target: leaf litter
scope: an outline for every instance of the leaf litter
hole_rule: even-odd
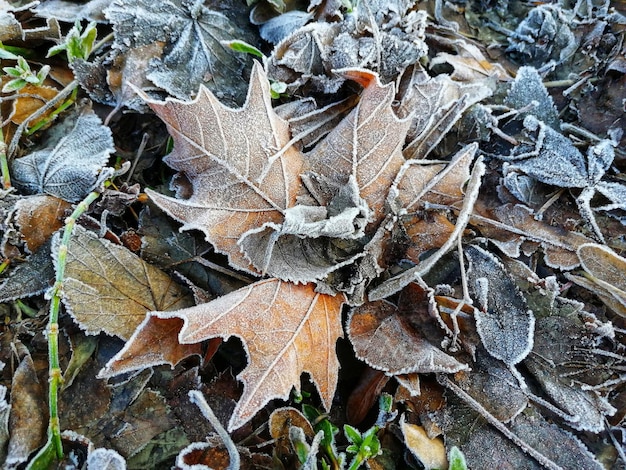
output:
[[[18,7],[0,1],[2,70],[26,62],[35,72],[49,65],[52,81],[4,93],[0,103],[8,163],[2,163],[0,305],[7,320],[0,336],[4,399],[0,405],[0,451],[9,466],[26,465],[45,442],[48,355],[45,346],[54,336],[65,383],[57,390],[66,467],[145,468],[204,465],[233,468],[344,468],[351,461],[377,468],[442,468],[465,460],[469,468],[488,468],[506,461],[511,468],[620,468],[625,458],[619,435],[624,433],[624,228],[623,117],[610,102],[624,100],[614,82],[623,81],[624,16],[618,5],[558,2],[542,5],[468,2],[462,10],[440,2],[362,0],[358,2],[194,1],[188,0],[91,2],[80,8],[51,0]],[[73,21],[97,19],[98,47],[69,62],[45,57],[52,45],[74,58],[82,46],[63,34]],[[63,308],[56,337],[45,331],[47,302],[58,287]],[[87,195],[102,196],[76,223],[67,215]],[[41,401],[40,423],[19,414],[29,400]],[[601,96],[611,119],[598,120]],[[73,231],[61,244],[63,227]]]

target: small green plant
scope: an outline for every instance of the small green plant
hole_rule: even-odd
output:
[[[79,20],[75,24],[66,36],[64,42],[51,48],[48,52],[47,57],[51,57],[64,51],[66,52],[67,58],[70,64],[78,59],[86,60],[92,52],[97,35],[96,22],[90,22],[83,31]]]
[[[3,54],[0,58],[16,60],[17,62],[15,66],[3,67],[3,71],[10,79],[2,88],[2,93],[8,93],[20,90],[29,84],[40,86],[42,85],[50,70],[50,66],[45,65],[37,72],[32,71],[29,64],[22,56],[15,55],[3,49]]]
[[[354,455],[348,469],[351,470],[356,470],[369,459],[376,457],[382,453],[381,443],[378,437],[378,431],[383,428],[396,417],[397,412],[392,411],[393,399],[390,394],[382,394],[379,400],[379,414],[376,423],[370,428],[363,433],[361,433],[355,428],[349,425],[344,425],[344,434],[351,444],[346,448],[346,452]]]
[[[454,446],[450,450],[448,454],[448,459],[449,465],[448,470],[468,470],[465,458],[463,454],[458,447]]]

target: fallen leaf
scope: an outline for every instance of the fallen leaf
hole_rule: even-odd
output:
[[[27,258],[24,263],[18,264],[0,286],[0,302],[5,302],[16,299],[29,297],[40,294],[47,290],[52,284],[55,278],[55,273],[51,255],[51,249],[50,240],[36,252]]]
[[[390,375],[395,375],[412,373],[455,372],[469,368],[428,341],[417,329],[411,326],[407,317],[399,313],[398,307],[387,301],[381,300],[373,302],[369,302],[352,310],[347,323],[347,330],[349,338],[354,348],[356,356],[367,364]],[[428,303],[428,299],[424,295],[423,299],[413,298],[413,307],[420,308],[417,302]]]
[[[126,470],[126,461],[120,454],[115,451],[110,449],[99,448],[89,453],[87,460],[87,468],[106,470]]]
[[[542,79],[536,69],[532,67],[525,66],[520,67],[503,103],[514,109],[519,110],[531,105],[530,110],[524,111],[519,113],[514,117],[521,121],[529,114],[533,115],[547,125],[556,130],[560,130],[560,121],[557,110],[552,98],[543,84]]]
[[[558,226],[554,226],[534,218],[532,209],[522,205],[505,204],[494,209],[488,209],[479,198],[470,221],[472,225],[480,229],[481,233],[490,240],[508,256],[516,259],[520,256],[522,246],[532,251],[524,250],[529,254],[535,251],[540,245],[543,249],[547,266],[568,270],[577,267],[580,262],[576,253],[578,246],[594,241],[577,232],[570,231]],[[530,245],[526,242],[531,242],[535,245]]]
[[[431,78],[422,67],[415,64],[410,74],[406,74],[399,86],[398,94],[400,98],[398,103],[394,107],[400,118],[411,117],[411,126],[407,134],[407,142],[403,152],[406,159],[420,160],[426,158],[468,108],[492,94],[492,90],[486,84],[479,82],[465,84],[454,81],[447,75],[442,74]]]
[[[27,252],[33,253],[39,249],[49,238],[54,232],[63,227],[66,217],[71,206],[69,203],[56,197],[45,195],[36,195],[34,196],[21,198],[16,202],[12,218],[14,223],[26,245]]]
[[[491,356],[501,360],[509,366],[515,365],[527,356],[532,349],[535,321],[532,311],[528,309],[527,303],[512,279],[500,261],[491,253],[474,245],[470,245],[464,249],[469,262],[469,268],[467,273],[469,288],[476,306],[475,312],[476,328],[483,344]]]
[[[3,385],[0,385],[0,460],[4,462],[6,460],[7,450],[10,435],[9,432],[9,421],[11,406],[7,401],[7,387]]]
[[[383,208],[388,191],[403,163],[402,146],[411,123],[409,119],[398,119],[392,107],[394,92],[393,85],[382,86],[376,73],[364,70],[346,70],[341,72],[344,77],[360,82],[365,86],[359,103],[351,113],[322,141],[307,155],[305,171],[323,175],[339,187],[348,183],[350,176],[355,178],[360,194],[374,214],[371,222],[378,223],[384,218]]]
[[[201,85],[206,86],[212,91],[232,103],[236,103],[245,95],[246,83],[242,76],[245,68],[251,63],[246,55],[236,53],[227,46],[223,45],[221,41],[243,40],[252,44],[256,40],[248,28],[242,28],[237,21],[238,16],[246,15],[244,8],[232,5],[229,17],[200,3],[175,0],[153,3],[143,0],[116,0],[105,10],[105,14],[114,26],[116,46],[123,51],[160,42],[164,43],[163,52],[148,62],[145,74],[153,83],[177,98],[186,99],[196,95]]]
[[[422,464],[426,470],[448,468],[448,461],[445,447],[443,441],[440,437],[430,438],[422,426],[408,423],[402,418],[400,424],[405,444],[411,452]]]
[[[609,248],[603,245],[593,244],[583,244],[578,248],[577,253],[581,263],[581,267],[585,270],[587,278],[595,289],[591,289],[598,294],[615,312],[626,317],[626,259],[618,255]],[[572,276],[572,280],[576,281]]]
[[[130,338],[136,328],[144,319],[147,312],[154,310],[170,310],[187,307],[193,304],[191,297],[166,274],[142,260],[127,249],[101,238],[77,225],[69,242],[63,287],[63,302],[72,316],[87,334],[96,334],[103,332],[125,339]],[[53,243],[54,262],[58,264],[58,246],[61,239],[57,236]]]
[[[439,52],[430,62],[430,67],[432,68],[437,65],[447,63],[453,67],[454,71],[451,75],[452,79],[462,82],[473,82],[483,80],[487,78],[494,77],[502,81],[506,81],[512,78],[502,65],[490,62],[479,48],[475,45],[464,40],[451,40],[449,46],[455,49],[456,54],[452,54],[444,52]]]
[[[174,150],[165,160],[170,166],[185,173],[193,185],[193,196],[184,200],[166,197],[150,190],[146,191],[157,205],[183,224],[183,230],[196,229],[201,230],[218,251],[228,255],[230,264],[239,269],[255,274],[259,273],[245,257],[237,243],[242,234],[250,229],[259,227],[268,222],[280,223],[285,209],[294,205],[299,187],[302,157],[295,148],[288,146],[289,134],[287,123],[278,117],[272,108],[268,82],[260,66],[256,64],[253,69],[248,96],[242,109],[230,109],[221,104],[207,89],[202,88],[193,102],[188,103],[172,100],[161,103],[147,99],[148,104],[166,123],[175,143]]]
[[[596,340],[578,316],[578,311],[565,301],[555,304],[551,315],[537,320],[533,352],[524,360],[524,364],[559,409],[563,410],[567,423],[575,429],[597,433],[604,429],[606,416],[611,416],[616,410],[609,403],[607,399],[596,391],[585,386],[584,379],[593,379],[592,375],[601,358],[601,353],[589,355],[579,352],[585,345],[596,345]]]
[[[48,415],[44,388],[38,379],[33,361],[30,355],[25,355],[13,375],[11,390],[11,407],[9,419],[10,436],[5,464],[7,468],[14,468],[26,462],[31,454],[45,443]]]
[[[12,166],[12,179],[16,187],[30,194],[46,193],[71,202],[78,202],[94,189],[102,178],[104,167],[114,149],[112,137],[110,129],[102,125],[99,117],[89,109],[71,114],[61,123],[55,125],[40,148],[25,156],[14,160]]]
[[[301,372],[309,373],[320,394],[324,408],[329,409],[336,386],[339,365],[335,352],[335,342],[342,334],[340,310],[344,300],[342,295],[333,296],[316,293],[312,284],[297,285],[270,278],[251,285],[207,303],[175,312],[152,312],[122,350],[106,366],[100,375],[108,376],[154,364],[155,356],[160,355],[162,346],[154,342],[152,331],[158,322],[176,323],[179,327],[178,342],[182,345],[192,345],[211,338],[236,336],[242,340],[250,363],[238,377],[244,384],[244,392],[235,409],[228,426],[230,430],[239,428],[273,398],[288,398],[293,386],[299,391]],[[170,338],[158,336],[165,343],[175,343],[175,336],[170,333]],[[157,361],[164,362],[160,356]]]

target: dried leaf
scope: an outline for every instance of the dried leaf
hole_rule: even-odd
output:
[[[422,464],[426,470],[448,468],[448,461],[445,447],[443,441],[440,437],[434,438],[429,437],[423,427],[408,423],[402,419],[400,424],[405,443],[408,448],[413,454]]]
[[[581,262],[581,267],[587,272],[587,277],[597,290],[599,294],[603,299],[609,297],[611,304],[615,306],[614,310],[622,316],[626,316],[626,259],[618,255],[613,251],[604,245],[592,244],[583,244],[578,248],[577,253]]]
[[[136,328],[144,319],[147,312],[153,310],[169,310],[191,306],[193,302],[188,294],[166,274],[145,262],[125,248],[99,238],[94,234],[77,225],[70,240],[65,273],[63,302],[79,325],[89,334],[97,334],[102,331],[126,339],[130,338]],[[53,252],[57,264],[59,236],[55,238]]]
[[[71,202],[78,202],[96,187],[102,177],[102,172],[114,148],[111,132],[108,127],[103,126],[98,116],[90,110],[86,110],[67,117],[62,123],[56,124],[41,148],[24,157],[19,158],[13,161],[12,169],[13,181],[18,188],[30,194],[46,193]]]
[[[335,353],[335,342],[342,334],[340,313],[343,297],[316,293],[311,284],[295,285],[273,279],[258,282],[205,304],[174,312],[155,312],[150,315],[127,344],[107,365],[100,375],[112,375],[133,369],[146,367],[159,351],[160,346],[151,344],[152,336],[150,330],[155,322],[184,322],[177,337],[180,344],[195,344],[210,338],[236,336],[243,341],[250,363],[239,376],[244,384],[244,392],[229,422],[229,429],[233,430],[243,425],[271,399],[288,397],[292,387],[300,389],[300,374],[305,371],[309,373],[321,396],[323,406],[329,410],[336,386],[339,365]]]
[[[347,332],[357,357],[372,367],[391,375],[414,373],[421,373],[444,372],[451,373],[466,369],[469,367],[435,346],[410,324],[408,318],[398,312],[398,307],[384,300],[373,302],[369,302],[352,310],[347,323]],[[429,299],[425,297],[421,299],[412,298],[412,306],[418,309],[418,300],[428,303]]]
[[[11,390],[11,407],[9,421],[10,437],[5,464],[7,468],[14,468],[27,461],[32,452],[40,448],[44,443],[46,438],[47,408],[44,389],[37,377],[34,364],[30,355],[26,355],[21,361],[13,376]]]
[[[44,245],[35,253],[29,256],[24,263],[20,264],[11,272],[9,276],[0,286],[0,302],[6,302],[12,300],[34,296],[44,292],[51,286],[55,276],[54,267],[52,263],[50,241]]]
[[[526,357],[532,349],[535,320],[532,311],[528,309],[527,303],[512,279],[498,259],[490,253],[474,245],[470,245],[464,250],[469,262],[468,281],[470,291],[477,307],[475,311],[476,327],[483,344],[491,356],[501,360],[511,367]]]
[[[594,347],[597,341],[576,312],[569,303],[554,305],[551,315],[537,320],[534,351],[524,360],[524,364],[533,375],[546,393],[560,409],[564,411],[568,424],[575,429],[599,433],[605,426],[605,418],[616,411],[603,396],[594,390],[590,390],[581,380],[592,379],[586,371],[596,368],[602,356],[584,353],[586,348]],[[583,374],[576,378],[577,371]]]
[[[232,19],[207,7],[201,2],[170,0],[156,3],[143,0],[115,0],[104,12],[115,28],[116,45],[123,51],[160,42],[165,43],[162,56],[158,56],[149,62],[146,75],[152,82],[177,98],[186,99],[196,95],[201,85],[208,87],[211,91],[233,103],[239,102],[245,94],[246,84],[242,76],[244,69],[250,63],[245,55],[238,55],[221,42],[239,39],[253,44],[256,40],[248,31],[240,27],[235,21],[237,14],[243,15],[245,10],[231,11]]]
[[[241,252],[237,243],[242,234],[248,230],[259,227],[268,222],[280,223],[285,209],[294,205],[299,185],[302,157],[298,151],[287,145],[289,138],[288,124],[278,117],[272,109],[268,83],[260,66],[256,64],[253,69],[249,92],[245,105],[240,109],[231,109],[224,106],[207,90],[202,87],[195,101],[188,103],[172,100],[163,103],[147,100],[151,107],[166,123],[175,143],[174,151],[166,158],[167,163],[174,168],[185,173],[193,185],[193,195],[185,200],[169,198],[149,190],[147,192],[157,205],[183,224],[183,230],[195,229],[202,230],[218,251],[227,254],[231,265],[248,272],[258,273]]]
[[[522,120],[529,114],[533,115],[550,127],[556,130],[560,130],[560,121],[556,107],[551,97],[542,82],[541,77],[535,68],[526,66],[520,67],[504,101],[504,104],[514,109],[522,109],[529,105],[533,105],[530,110],[519,113],[516,118]]]
[[[110,449],[98,448],[93,451],[88,455],[87,462],[87,470],[126,470],[126,461],[120,454],[115,451]]]
[[[7,448],[9,440],[9,421],[11,406],[7,401],[7,387],[3,385],[0,385],[0,461],[5,461],[7,454]]]
[[[448,75],[439,75],[431,78],[422,67],[416,64],[409,77],[403,78],[408,83],[401,83],[399,87],[400,102],[394,107],[400,118],[411,117],[412,123],[407,135],[407,144],[402,152],[406,159],[424,159],[461,117],[463,112],[476,103],[491,95],[492,91],[486,84],[479,82],[464,84],[453,81]]]
[[[67,202],[52,196],[44,195],[38,195],[34,196],[20,198],[15,204],[12,218],[14,223],[26,245],[27,252],[34,253],[48,240],[53,233],[62,227],[71,205]]]
[[[527,241],[533,242],[542,247],[545,253],[545,261],[549,266],[566,270],[575,268],[580,263],[575,251],[583,244],[593,241],[579,233],[566,230],[561,227],[553,225],[534,219],[532,209],[522,205],[507,204],[490,211],[479,201],[471,218],[472,225],[480,228],[481,233],[493,242],[508,256],[515,258],[519,257],[522,244]]]
[[[345,185],[351,176],[356,180],[360,194],[373,212],[373,223],[379,223],[384,217],[383,208],[389,189],[404,161],[401,150],[411,119],[400,120],[395,114],[392,107],[394,96],[394,89],[392,85],[382,86],[377,75],[366,70],[346,70],[341,73],[365,86],[358,105],[334,130],[307,155],[307,166],[305,170],[327,177],[338,187]]]
[[[509,80],[510,76],[501,64],[493,63],[488,60],[477,46],[465,40],[455,40],[451,42],[450,46],[456,49],[457,54],[452,54],[443,52],[439,52],[430,62],[431,68],[437,65],[447,63],[451,65],[455,69],[450,78],[462,82],[473,82],[483,80],[490,77],[495,77],[501,80]]]

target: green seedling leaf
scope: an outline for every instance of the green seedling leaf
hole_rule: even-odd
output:
[[[463,454],[457,446],[453,446],[450,450],[448,454],[448,458],[449,464],[448,470],[468,470],[467,464],[465,458]]]
[[[259,49],[252,45],[244,41],[240,40],[227,40],[220,43],[224,45],[235,51],[252,55],[262,59],[266,56],[262,53]],[[285,87],[286,90],[286,84]]]
[[[363,442],[363,438],[360,433],[357,429],[351,426],[346,424],[345,426],[344,424],[344,432],[348,440],[352,443],[357,445],[357,449]]]

